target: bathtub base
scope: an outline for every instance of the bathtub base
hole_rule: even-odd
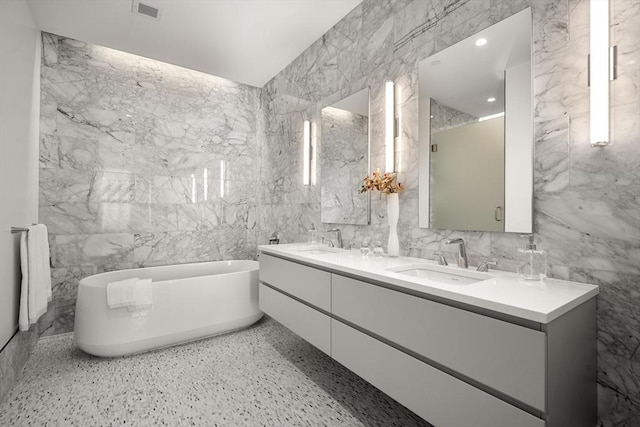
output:
[[[206,327],[191,331],[171,334],[129,342],[118,344],[98,344],[86,343],[78,340],[74,334],[74,340],[78,348],[87,353],[95,356],[104,357],[118,357],[132,355],[188,343],[241,330],[247,328],[260,320],[265,314],[261,313],[245,318]]]

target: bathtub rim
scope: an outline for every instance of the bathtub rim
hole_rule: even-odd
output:
[[[115,270],[98,273],[87,276],[79,280],[78,287],[105,288],[111,281],[105,280],[104,282],[100,280],[109,276],[122,275],[127,273],[140,272],[151,273],[155,270],[167,270],[179,268],[200,267],[201,269],[204,265],[211,264],[246,264],[253,268],[242,269],[240,270],[216,273],[193,275],[186,275],[183,277],[176,277],[168,279],[155,279],[152,277],[144,277],[151,278],[153,282],[159,282],[171,280],[181,280],[199,277],[214,276],[222,276],[232,274],[238,274],[249,273],[255,271],[259,271],[259,262],[255,260],[221,260],[217,261],[210,261],[194,262],[179,264],[170,264],[155,266],[130,268],[119,270]],[[127,278],[136,277],[135,274]],[[118,281],[123,279],[114,279]]]

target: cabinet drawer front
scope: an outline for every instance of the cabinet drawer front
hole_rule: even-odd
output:
[[[327,272],[264,254],[261,254],[260,259],[259,273],[260,281],[264,282],[326,311],[330,313],[331,274]]]
[[[544,333],[467,311],[334,274],[332,292],[333,314],[386,339],[529,405],[541,411],[545,412],[546,338]]]
[[[331,345],[330,341],[331,325],[329,317],[261,283],[259,286],[259,306],[261,310],[275,319],[289,329],[330,356]]]
[[[439,427],[459,427],[463,426],[486,427],[544,427],[544,421],[430,366],[396,349],[366,335],[336,320],[332,320],[332,357],[343,365],[431,423]]]

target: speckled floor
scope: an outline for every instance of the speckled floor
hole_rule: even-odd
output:
[[[123,358],[105,359],[89,356],[74,346],[71,334],[42,338],[26,366],[22,377],[0,408],[0,426],[122,426],[190,425],[201,426],[429,426],[424,421],[271,319],[265,318],[249,329],[188,344]]]

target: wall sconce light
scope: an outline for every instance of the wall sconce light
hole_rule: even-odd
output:
[[[395,172],[395,138],[397,134],[397,122],[395,116],[395,100],[394,81],[387,81],[385,85],[385,172]]]
[[[225,197],[226,171],[226,165],[225,160],[220,160],[220,197],[223,198]]]
[[[207,201],[208,197],[208,169],[206,168],[204,168],[203,173],[203,179],[204,189],[203,191],[204,201]]]
[[[311,175],[311,123],[309,120],[305,120],[303,124],[303,185],[307,186],[310,185]]]
[[[616,79],[616,47],[609,47],[609,0],[590,0],[590,48],[588,77],[590,88],[590,142],[592,146],[605,146],[610,144],[609,135],[609,81]]]
[[[196,203],[197,198],[196,197],[196,181],[195,174],[191,174],[192,185],[191,188],[191,201],[192,203]]]
[[[317,157],[316,153],[317,141],[316,142],[317,135],[316,122],[311,122],[311,126],[310,131],[311,131],[310,140],[310,158],[311,156],[310,165],[310,174],[311,176],[310,181],[310,185],[314,186],[316,185],[317,167]]]

